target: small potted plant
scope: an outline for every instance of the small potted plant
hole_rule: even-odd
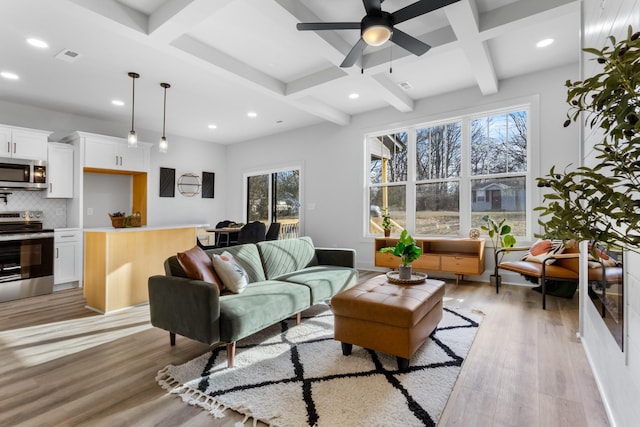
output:
[[[382,217],[382,224],[381,224],[384,231],[384,235],[385,237],[389,237],[391,232],[392,225],[391,221],[391,217],[388,211],[389,210],[385,208]]]
[[[506,219],[504,218],[498,222],[497,222],[488,215],[486,215],[481,219],[486,223],[480,227],[481,229],[488,232],[489,238],[493,244],[494,258],[496,265],[495,274],[490,276],[491,280],[491,285],[496,287],[500,285],[500,277],[497,273],[497,265],[501,262],[504,252],[501,253],[500,259],[498,259],[498,252],[500,249],[512,247],[515,245],[516,241],[515,237],[511,234],[512,229],[510,225],[506,224]]]
[[[399,279],[411,279],[412,274],[411,263],[418,259],[422,253],[422,249],[417,245],[415,239],[409,235],[405,228],[400,235],[400,237],[395,247],[387,247],[380,249],[380,253],[390,253],[395,256],[400,258],[402,263],[399,267]]]

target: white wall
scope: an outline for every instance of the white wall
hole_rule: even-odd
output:
[[[172,135],[169,128],[167,135],[170,145],[168,154],[162,154],[157,151],[157,140],[160,135],[160,131],[137,129],[140,141],[155,142],[151,151],[148,196],[148,225],[206,223],[214,224],[226,216],[227,168],[225,159],[226,153],[225,146],[210,142],[193,140]],[[50,141],[56,141],[75,131],[81,131],[117,137],[124,137],[128,131],[126,118],[122,123],[97,120],[93,118],[2,100],[0,100],[0,123],[4,124],[51,131]],[[201,175],[202,171],[215,172],[215,199],[202,199],[199,195],[195,197],[184,197],[176,190],[175,198],[159,198],[159,167],[176,168],[176,180],[183,173],[192,172]],[[55,226],[64,226],[64,221],[56,217]],[[105,199],[100,205],[108,206],[108,195]],[[55,207],[59,211],[61,202],[58,201]],[[106,221],[103,225],[109,224],[108,217],[101,219]],[[114,189],[113,197],[118,198]],[[99,218],[95,214],[96,225]],[[104,208],[108,211],[116,209]]]
[[[581,327],[582,341],[588,356],[612,425],[622,427],[640,425],[640,407],[638,401],[640,394],[640,254],[627,253],[624,260],[626,274],[625,278],[624,327],[624,353],[617,345],[596,309],[589,301],[586,280],[580,284],[581,310],[582,318]],[[640,0],[621,0],[604,2],[600,0],[583,0],[583,47],[591,47],[600,48],[609,44],[608,36],[613,35],[618,39],[625,38],[628,26],[632,25],[635,31],[640,31]],[[589,165],[593,163],[592,150],[593,145],[598,142],[598,133],[593,133],[589,129],[584,132],[585,165]],[[597,63],[591,60],[592,55],[583,54],[582,60],[583,78],[593,76],[597,71]]]
[[[576,126],[563,128],[566,110],[564,82],[568,79],[577,79],[579,69],[576,64],[500,82],[500,93],[490,96],[482,96],[476,87],[416,102],[414,112],[405,113],[389,108],[354,117],[350,125],[344,127],[328,124],[319,125],[229,146],[228,150],[229,216],[240,219],[244,216],[243,197],[243,174],[250,171],[273,168],[288,162],[303,164],[303,210],[304,231],[319,246],[356,248],[358,255],[358,267],[373,268],[373,239],[363,237],[364,222],[369,220],[364,213],[367,202],[364,189],[368,166],[364,158],[364,134],[407,124],[452,117],[462,113],[478,112],[532,100],[538,103],[539,120],[532,120],[532,132],[537,134],[538,144],[533,147],[533,156],[541,157],[539,170],[532,171],[533,178],[547,173],[552,165],[564,166],[578,161],[578,131]],[[533,181],[534,194],[534,206],[540,203],[540,192]],[[487,265],[492,267],[493,261],[487,258]]]

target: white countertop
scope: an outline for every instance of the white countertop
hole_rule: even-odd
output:
[[[82,231],[87,232],[122,232],[145,231],[156,230],[171,229],[194,228],[203,228],[210,227],[210,224],[166,224],[164,225],[148,225],[140,227],[128,227],[122,228],[106,227],[86,228]]]

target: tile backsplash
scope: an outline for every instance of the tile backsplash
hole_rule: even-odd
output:
[[[3,190],[0,190],[0,194],[9,193],[6,197],[7,201],[6,204],[0,198],[0,212],[9,211],[36,210],[43,211],[43,228],[64,228],[67,226],[66,215],[66,199],[46,199],[46,191]]]

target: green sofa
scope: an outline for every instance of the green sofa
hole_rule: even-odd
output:
[[[171,345],[175,345],[175,334],[181,335],[207,344],[227,343],[227,365],[232,368],[236,341],[280,321],[295,315],[299,324],[300,312],[319,302],[329,299],[339,292],[357,284],[358,273],[355,267],[355,251],[351,249],[315,248],[310,237],[299,238],[269,241],[206,250],[207,255],[229,251],[246,271],[250,280],[245,290],[239,294],[220,292],[216,284],[188,279],[175,255],[167,259],[164,264],[166,274],[149,277],[148,284],[151,321],[153,326],[169,331]]]

